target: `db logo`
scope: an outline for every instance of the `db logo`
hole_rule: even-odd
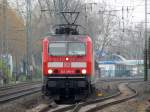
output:
[[[64,67],[70,67],[71,66],[70,62],[64,62]]]

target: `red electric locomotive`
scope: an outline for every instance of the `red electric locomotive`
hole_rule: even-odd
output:
[[[54,100],[60,100],[64,98],[68,99],[72,98],[75,100],[80,100],[88,96],[92,91],[92,81],[94,73],[93,74],[94,70],[93,51],[93,46],[91,38],[87,35],[79,35],[77,31],[67,26],[68,27],[62,27],[58,30],[57,28],[56,33],[56,35],[52,35],[44,38],[43,41],[42,63],[43,77],[43,85],[42,89],[44,94],[48,96],[53,97]]]

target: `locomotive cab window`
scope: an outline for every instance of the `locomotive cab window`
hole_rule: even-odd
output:
[[[85,55],[86,54],[85,51],[85,44],[83,43],[70,43],[68,44],[69,46],[68,54],[71,55]]]
[[[49,46],[49,55],[59,56],[64,55],[66,55],[67,50],[66,47],[67,49],[67,44],[65,43],[50,43]]]
[[[85,43],[77,42],[57,42],[53,43],[50,43],[49,46],[49,55],[55,56],[59,56],[72,55],[70,56],[74,55],[78,55],[76,56],[81,55],[79,56],[87,54],[86,53]]]

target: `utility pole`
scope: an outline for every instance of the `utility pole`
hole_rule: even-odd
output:
[[[88,27],[88,12],[91,11],[92,12],[93,11],[93,7],[98,4],[94,2],[89,2],[91,3],[85,3],[85,20],[86,28],[89,28]],[[88,6],[90,6],[90,10],[89,11]],[[88,30],[89,29],[87,29],[87,30]]]
[[[124,31],[124,7],[122,5],[122,16],[123,28],[123,33]]]
[[[144,81],[147,81],[148,77],[148,50],[147,45],[148,47],[147,40],[148,40],[147,37],[147,0],[145,0],[145,44],[144,57]]]
[[[30,80],[32,79],[31,68],[32,68],[31,57],[32,48],[31,44],[32,38],[31,40],[32,35],[31,20],[31,0],[26,0],[26,5],[27,3],[26,8],[27,17],[26,20],[26,49],[27,61],[26,59],[27,63],[27,75]]]
[[[148,41],[148,55],[147,53],[148,59],[148,73],[146,77],[148,81],[149,79],[150,81],[150,35],[147,35]],[[147,23],[149,23],[148,20]],[[148,10],[148,5],[147,8]],[[146,13],[149,14],[150,14],[150,13]],[[148,31],[147,33],[149,34]]]
[[[62,0],[58,0],[58,4],[59,10],[58,8],[59,12],[64,12],[63,11],[63,1]],[[63,24],[63,22],[61,13],[59,15],[59,22]]]
[[[2,74],[0,75],[4,76],[5,75],[3,69],[2,71],[4,64],[3,66],[3,62],[4,58],[6,58],[5,62],[6,61],[5,63],[7,64],[5,64],[7,68],[8,66],[7,67],[8,57],[8,46],[7,31],[7,0],[2,0],[2,3],[1,1],[2,5],[2,8],[1,6],[2,10],[2,19],[1,17],[2,22],[1,27],[2,25],[1,30],[1,37],[2,35],[1,40],[1,57],[2,67],[1,72]],[[4,78],[4,82],[5,84],[8,83],[8,79],[6,78]],[[8,72],[8,67],[7,70],[6,72]]]
[[[7,9],[7,0],[3,0],[3,10],[2,14],[3,16],[2,21],[3,19],[3,23],[2,27],[3,25],[2,32],[2,54],[5,54],[6,52],[6,39],[7,41],[6,36],[6,32],[7,26],[6,28],[7,20],[7,13],[6,15]]]

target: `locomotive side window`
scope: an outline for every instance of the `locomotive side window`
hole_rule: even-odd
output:
[[[67,44],[65,43],[50,43],[49,46],[49,55],[59,56],[64,55],[66,55],[67,49]]]
[[[85,55],[86,54],[85,51],[85,44],[83,43],[69,43],[68,46],[69,51],[68,52],[69,55]]]

